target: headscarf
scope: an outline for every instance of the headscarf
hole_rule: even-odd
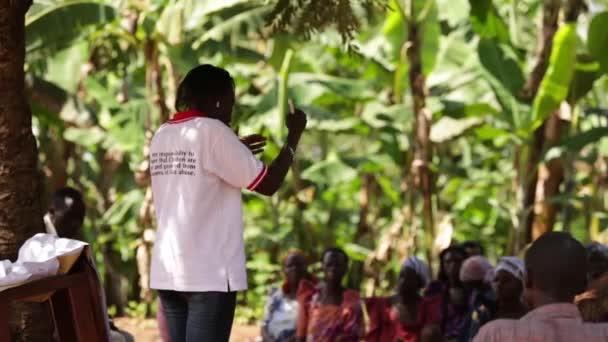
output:
[[[423,284],[425,287],[431,282],[430,269],[426,263],[415,256],[411,256],[406,259],[402,265],[402,270],[409,268],[413,270],[420,278],[423,282]]]
[[[505,271],[509,273],[521,281],[523,281],[524,274],[525,270],[524,263],[520,258],[513,256],[500,257],[494,272],[496,273],[501,270]]]
[[[493,270],[493,268],[489,261],[485,257],[479,256],[472,256],[464,261],[460,270],[460,279],[462,282],[475,281],[481,281],[488,282]]]

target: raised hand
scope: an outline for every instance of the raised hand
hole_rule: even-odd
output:
[[[263,136],[259,134],[252,134],[254,135],[250,135],[243,137],[240,138],[241,142],[250,149],[253,154],[259,154],[263,152],[266,144],[267,139]]]
[[[290,146],[294,147],[298,142],[300,137],[306,126],[307,122],[307,115],[301,110],[297,108],[287,114],[286,120],[286,124],[288,131],[288,142]]]

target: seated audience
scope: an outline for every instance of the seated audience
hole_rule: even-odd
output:
[[[475,342],[510,341],[516,342],[543,341],[561,342],[566,341],[603,342],[608,341],[608,324],[600,323],[584,323],[577,307],[573,302],[576,295],[583,292],[586,288],[587,274],[587,259],[584,247],[567,233],[559,232],[550,232],[541,236],[532,244],[525,257],[524,295],[528,305],[533,310],[518,320],[501,319],[486,324],[474,339]]]
[[[497,309],[496,318],[501,319],[518,319],[524,316],[527,312],[527,308],[523,301],[523,288],[524,266],[523,261],[519,258],[512,256],[500,258],[495,270],[494,282],[496,290],[497,304]]]
[[[491,320],[496,314],[496,300],[495,295],[491,286],[491,280],[493,277],[493,268],[487,259],[481,256],[472,256],[465,260],[460,271],[460,280],[467,292],[469,312],[465,322],[464,332],[459,340],[464,341],[471,341],[482,326]]]
[[[336,248],[329,248],[322,254],[322,264],[324,276],[324,280],[321,284],[317,285],[307,280],[302,280],[297,294],[299,307],[298,321],[296,333],[296,340],[302,342],[333,342],[360,341],[364,333],[363,315],[359,293],[353,290],[346,289],[341,285],[348,268],[348,257],[342,249]]]
[[[294,340],[297,322],[298,312],[297,291],[301,280],[306,279],[314,283],[312,276],[308,273],[305,255],[299,251],[292,251],[284,258],[283,269],[285,280],[281,288],[273,288],[266,303],[265,314],[262,327],[262,336],[264,342],[285,342]]]
[[[430,282],[430,270],[425,263],[414,256],[410,256],[402,266],[398,281],[395,295],[388,297],[381,297],[369,298],[364,300],[369,321],[365,342],[415,342],[420,341],[422,330],[426,325],[438,322],[438,317],[433,317],[433,300],[429,298],[423,298],[419,292]]]

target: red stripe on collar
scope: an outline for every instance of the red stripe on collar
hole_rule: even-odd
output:
[[[204,117],[205,115],[201,111],[195,110],[189,110],[187,111],[179,112],[173,115],[173,116],[168,122],[172,124],[184,122],[199,117]]]

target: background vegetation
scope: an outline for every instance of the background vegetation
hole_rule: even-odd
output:
[[[180,79],[191,67],[204,62],[227,67],[237,82],[236,130],[241,134],[262,132],[271,139],[263,158],[273,158],[284,135],[283,120],[288,96],[310,115],[309,126],[298,152],[298,160],[280,193],[269,199],[245,193],[245,217],[250,291],[241,295],[238,313],[241,320],[259,319],[266,291],[280,280],[280,256],[290,248],[300,248],[315,257],[328,245],[342,246],[354,260],[348,282],[368,294],[389,291],[399,261],[412,252],[431,258],[452,240],[478,239],[484,243],[491,257],[518,252],[537,235],[550,229],[571,231],[581,241],[607,240],[608,122],[608,1],[562,0],[458,0],[324,1],[153,0],[66,1],[37,0],[26,16],[26,81],[47,195],[59,186],[71,185],[84,191],[87,203],[86,239],[93,244],[114,314],[153,314],[153,295],[147,288],[149,255],[154,239],[154,220],[149,185],[146,145],[155,129],[173,113],[174,92]]]

